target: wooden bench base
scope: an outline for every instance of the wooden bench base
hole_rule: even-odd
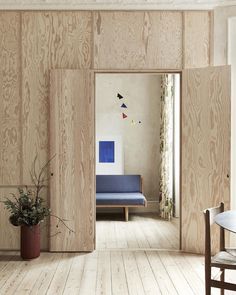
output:
[[[133,206],[135,205],[131,206],[133,205],[129,206],[115,205],[98,205],[95,207],[100,208],[123,208],[124,216],[125,221],[127,222],[129,219],[129,208],[140,208],[147,207],[147,204],[146,201],[144,207],[143,205],[139,205]]]
[[[125,207],[124,210],[125,221],[127,222],[129,218],[129,207]]]

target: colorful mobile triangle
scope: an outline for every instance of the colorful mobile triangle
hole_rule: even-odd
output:
[[[123,103],[121,106],[121,108],[127,108],[126,104]]]
[[[122,95],[118,93],[117,96],[120,100],[121,99],[124,97]]]
[[[123,119],[127,118],[127,115],[123,113],[122,114]]]

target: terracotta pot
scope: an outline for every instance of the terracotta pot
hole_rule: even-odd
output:
[[[27,260],[39,257],[40,255],[40,225],[38,224],[39,225],[29,226],[21,226],[21,257],[26,260]]]

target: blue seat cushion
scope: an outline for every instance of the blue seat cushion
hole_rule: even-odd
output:
[[[135,193],[96,193],[96,205],[137,205],[144,206],[145,204],[145,200],[146,200],[143,194],[138,192],[133,192]]]
[[[99,193],[123,193],[140,192],[141,188],[141,176],[139,175],[97,175],[96,178],[96,192]]]

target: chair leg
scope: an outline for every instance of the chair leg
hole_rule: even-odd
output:
[[[211,289],[210,282],[206,282],[205,285],[205,295],[211,295]]]
[[[211,267],[205,266],[205,295],[211,295]]]
[[[225,281],[225,270],[224,269],[220,269],[222,272],[220,277],[220,281],[223,282]],[[219,294],[224,295],[224,289],[221,289],[221,293]]]

